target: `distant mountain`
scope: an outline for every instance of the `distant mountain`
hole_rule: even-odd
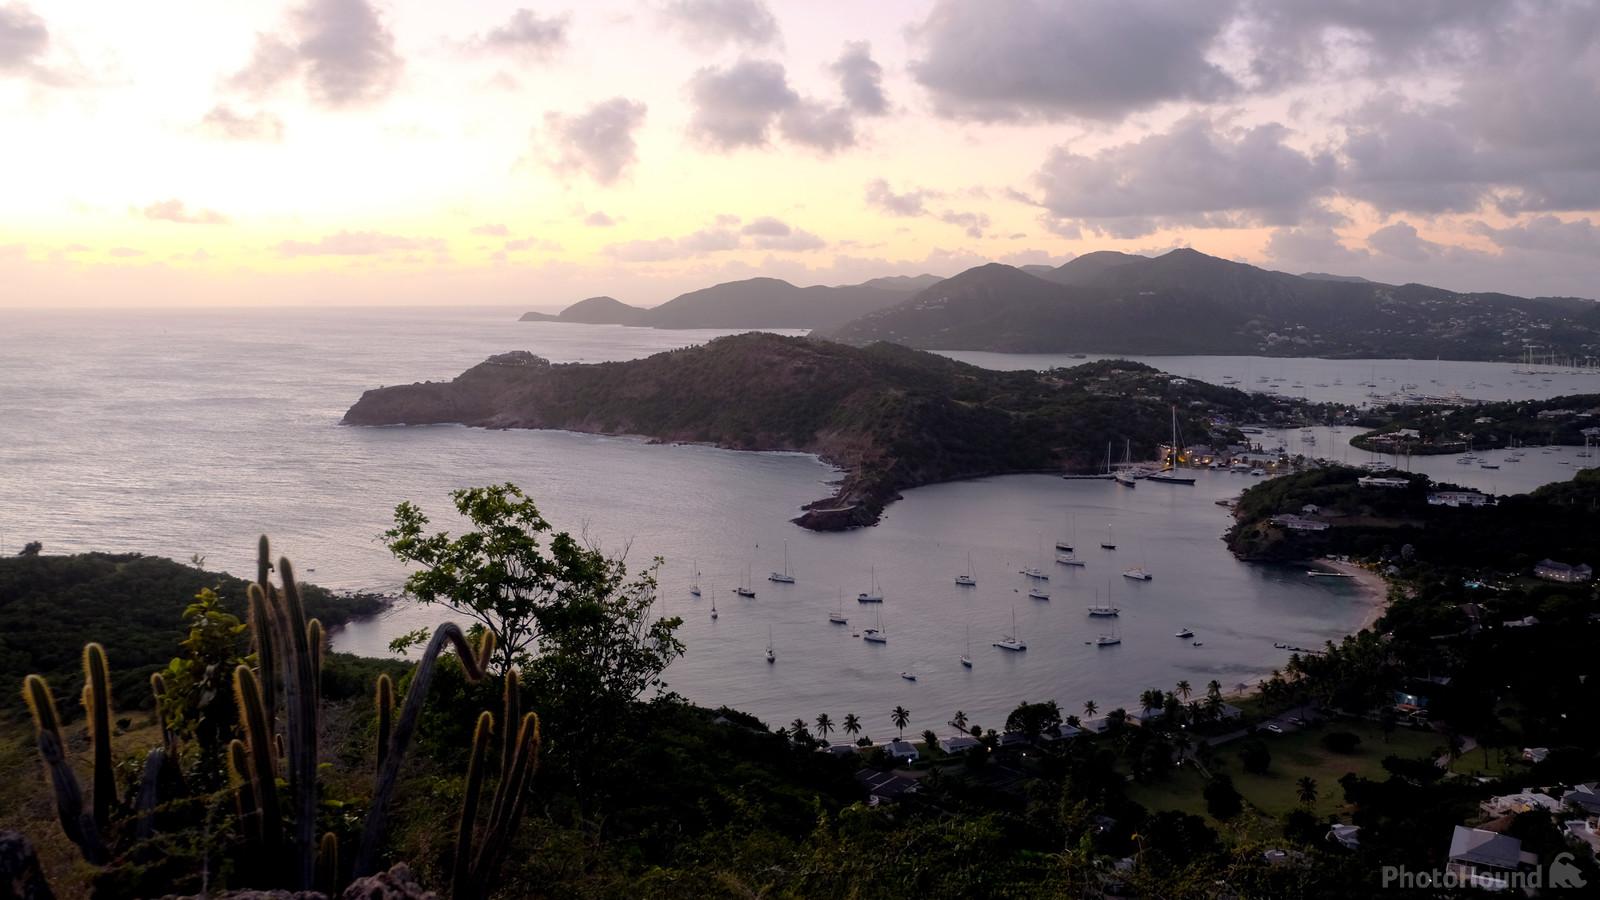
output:
[[[608,296],[586,298],[566,308],[557,315],[529,312],[522,315],[519,321],[553,321],[592,324],[641,325],[650,311],[644,308],[631,306]]]
[[[1522,298],[1492,293],[1461,293],[1415,284],[1395,286],[1360,280],[1310,278],[1256,268],[1182,248],[1154,258],[1115,253],[1088,253],[1057,268],[1046,279],[1000,263],[976,267],[926,289],[902,302],[818,335],[854,343],[890,341],[924,349],[961,349],[1012,352],[1065,352],[1411,358],[1516,359],[1530,343],[1545,352],[1582,356],[1600,353],[1600,303],[1569,298]]]
[[[1302,273],[1298,276],[1305,279],[1356,283],[1375,283],[1363,277],[1342,275],[1318,272],[1306,272]]]
[[[641,435],[664,441],[701,442],[741,450],[789,450],[815,453],[846,470],[834,496],[811,504],[797,522],[811,529],[830,530],[872,524],[901,490],[938,481],[1024,471],[1089,471],[1099,468],[1107,444],[1128,442],[1137,458],[1154,458],[1157,444],[1169,434],[1172,404],[1179,410],[1182,431],[1198,440],[1235,441],[1240,435],[1222,427],[1213,434],[1210,420],[1291,422],[1303,407],[1294,401],[1179,379],[1135,362],[1105,361],[1049,372],[987,370],[887,343],[858,348],[822,340],[752,332],[627,362],[554,365],[527,352],[501,353],[448,382],[401,385],[369,390],[344,415],[349,425],[413,425],[452,423],[495,428],[552,428],[594,433]]]
[[[523,315],[521,321],[546,321],[643,326],[667,329],[756,329],[769,328],[814,329],[836,327],[865,314],[893,305],[941,280],[935,275],[884,277],[856,285],[799,287],[780,279],[760,277],[721,284],[683,294],[653,308],[633,307],[609,297],[590,298],[573,305],[555,316],[531,312]]]

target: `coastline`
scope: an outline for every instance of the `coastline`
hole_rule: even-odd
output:
[[[1372,627],[1388,608],[1389,602],[1389,586],[1386,578],[1377,572],[1354,563],[1326,558],[1319,558],[1313,561],[1316,565],[1349,576],[1358,586],[1362,595],[1370,604],[1369,610],[1352,633],[1357,633]]]

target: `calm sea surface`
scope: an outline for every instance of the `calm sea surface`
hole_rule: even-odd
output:
[[[406,573],[377,542],[396,502],[412,499],[450,528],[447,493],[454,488],[511,480],[530,492],[557,527],[579,531],[640,565],[663,556],[661,612],[683,616],[687,655],[667,673],[671,687],[697,702],[745,709],[775,723],[856,712],[881,739],[897,703],[913,711],[913,731],[941,725],[957,709],[992,727],[1020,700],[1058,699],[1064,706],[1132,704],[1141,689],[1220,680],[1229,689],[1284,662],[1275,642],[1311,647],[1355,628],[1370,608],[1348,583],[1235,561],[1219,540],[1230,518],[1213,500],[1235,495],[1255,479],[1204,471],[1193,488],[1012,476],[922,488],[890,507],[880,526],[843,534],[811,534],[787,523],[803,503],[825,495],[834,471],[806,455],[744,453],[557,432],[340,427],[340,415],[368,387],[453,376],[492,353],[524,348],[559,362],[631,359],[721,334],[514,322],[515,311],[503,309],[10,312],[0,328],[0,550],[12,554],[25,540],[43,540],[47,552],[137,551],[183,559],[199,552],[211,567],[249,573],[256,534],[265,531],[309,579],[332,587],[393,590]],[[1144,360],[1167,370],[1213,380],[1267,376],[1331,386],[1303,391],[1318,399],[1361,400],[1372,377],[1496,399],[1596,390],[1593,375],[1523,376],[1496,364],[1189,358]],[[1570,476],[1579,459],[1533,450],[1521,462],[1490,471],[1440,458],[1412,463],[1435,476],[1510,493]],[[382,656],[391,636],[442,619],[441,610],[402,603],[385,616],[338,632],[337,649]],[[1085,616],[1084,607],[1107,595],[1122,608],[1116,648],[1086,645],[1110,626]],[[1321,429],[1314,446],[1283,434],[1291,450],[1365,462],[1334,430]],[[960,358],[995,368],[1071,364],[1066,358],[960,354]],[[1050,601],[1029,599],[1020,567],[1047,569]],[[1056,566],[1051,546],[1062,537],[1075,542],[1085,568]],[[852,635],[879,617],[890,641],[873,646]],[[856,605],[874,573],[887,599],[881,607]],[[764,577],[782,564],[786,544],[796,585],[771,584]],[[997,650],[990,643],[1012,630],[1013,616],[1026,653]],[[743,601],[731,591],[749,572],[759,596]],[[970,557],[978,587],[954,586]],[[1120,577],[1133,564],[1153,572],[1150,583]],[[843,592],[847,627],[826,621]],[[1172,636],[1183,625],[1195,629],[1200,647]],[[687,593],[696,566],[705,597]],[[970,636],[972,670],[958,665]],[[779,661],[763,660],[769,632]],[[1098,549],[1109,533],[1118,550]]]

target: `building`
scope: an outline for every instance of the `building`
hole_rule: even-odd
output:
[[[1465,884],[1488,890],[1504,890],[1510,887],[1510,876],[1536,864],[1537,856],[1523,851],[1519,839],[1490,831],[1456,825],[1449,845],[1447,870]]]
[[[905,762],[916,762],[921,756],[913,743],[898,739],[888,743],[884,748],[886,754],[892,759]]]
[[[1568,583],[1578,583],[1591,581],[1593,574],[1592,568],[1586,564],[1571,565],[1549,559],[1545,559],[1537,563],[1533,572],[1534,576],[1544,580]]]
[[[1600,791],[1594,783],[1580,785],[1564,794],[1562,800],[1566,805],[1584,814],[1591,816],[1600,816]]]
[[[1304,516],[1295,514],[1285,514],[1276,516],[1270,520],[1274,524],[1295,531],[1324,531],[1330,527],[1328,522],[1308,518]]]
[[[1360,826],[1335,823],[1331,827],[1326,837],[1329,841],[1337,843],[1346,848],[1353,850],[1358,849],[1360,843],[1359,836]]]
[[[1554,813],[1560,810],[1562,804],[1555,798],[1543,793],[1525,791],[1514,794],[1492,797],[1480,803],[1480,809],[1486,816],[1495,817],[1511,814],[1517,814],[1541,810]]]
[[[1558,409],[1541,410],[1536,415],[1537,419],[1546,420],[1569,418],[1577,415],[1576,411],[1571,409],[1562,408]]]
[[[1549,756],[1550,752],[1549,748],[1543,747],[1535,747],[1522,749],[1522,757],[1525,761],[1536,764],[1544,761]]]
[[[980,745],[982,741],[969,735],[958,735],[938,740],[938,745],[943,752],[950,755],[963,754]]]
[[[1392,489],[1397,488],[1406,488],[1411,484],[1407,478],[1371,476],[1363,476],[1358,478],[1358,485],[1362,487],[1371,487]]]
[[[862,769],[856,773],[855,780],[867,792],[869,805],[876,806],[883,803],[896,801],[906,794],[915,793],[919,786],[916,780],[886,772],[882,772],[872,769]]]
[[[1427,496],[1428,504],[1434,506],[1463,507],[1480,507],[1493,504],[1490,497],[1478,491],[1466,490],[1464,491],[1438,491],[1430,492]]]

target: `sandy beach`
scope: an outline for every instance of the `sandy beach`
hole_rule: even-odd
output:
[[[1314,561],[1317,566],[1349,576],[1360,588],[1363,595],[1370,603],[1370,609],[1355,631],[1360,631],[1371,627],[1387,609],[1389,587],[1386,579],[1381,574],[1353,563],[1320,558]]]

